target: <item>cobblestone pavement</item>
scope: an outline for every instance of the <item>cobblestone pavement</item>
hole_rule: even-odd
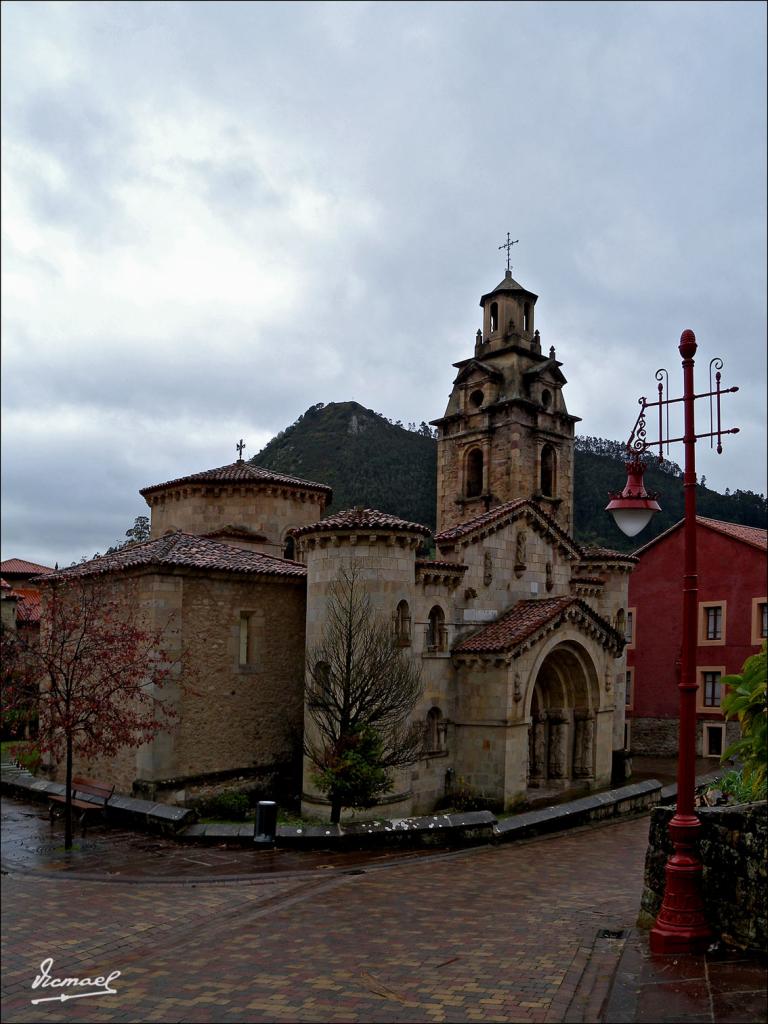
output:
[[[648,822],[643,818],[526,842],[373,865],[253,876],[229,880],[93,880],[73,872],[26,873],[13,865],[3,881],[3,1021],[330,1022],[598,1021],[608,1005],[608,1021],[761,1021],[755,959],[730,964],[733,1011],[747,1014],[713,1016],[712,967],[704,958],[683,958],[683,966],[651,960],[633,926],[639,902]],[[32,1004],[31,999],[77,993],[77,989],[30,988],[42,962],[51,957],[50,976],[89,978],[119,970],[114,995]],[[656,1016],[643,1016],[648,1005],[656,1007]]]

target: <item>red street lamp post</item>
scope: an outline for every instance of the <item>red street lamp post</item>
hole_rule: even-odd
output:
[[[697,604],[696,499],[695,446],[697,439],[709,437],[712,447],[716,437],[718,454],[722,453],[722,434],[738,432],[738,428],[722,429],[720,418],[720,395],[738,391],[737,387],[720,389],[722,362],[718,357],[710,361],[710,391],[698,395],[694,390],[694,361],[697,345],[694,333],[687,329],[681,336],[679,350],[682,360],[684,392],[682,398],[664,398],[665,369],[657,371],[658,402],[649,402],[643,397],[639,400],[641,411],[628,441],[627,484],[622,492],[612,494],[607,510],[612,512],[619,528],[629,536],[637,534],[659,508],[654,495],[647,494],[642,479],[646,465],[639,456],[658,445],[658,459],[662,460],[662,447],[678,441],[684,444],[684,495],[685,499],[682,652],[679,688],[679,736],[676,811],[668,827],[674,850],[666,865],[664,899],[650,936],[651,951],[660,954],[696,952],[708,945],[711,933],[704,916],[702,892],[702,866],[697,851],[700,822],[695,812],[695,783]],[[696,435],[693,405],[698,398],[710,398],[710,432]],[[669,437],[669,405],[683,402],[684,432],[682,437]],[[647,442],[645,410],[658,407],[658,441]],[[716,369],[714,390],[712,386],[712,368]],[[716,429],[713,416],[713,399],[716,407]]]

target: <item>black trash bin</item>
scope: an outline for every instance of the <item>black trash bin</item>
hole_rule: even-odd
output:
[[[277,805],[275,801],[259,801],[257,805],[254,832],[254,842],[262,844],[274,844],[275,840],[277,824]]]

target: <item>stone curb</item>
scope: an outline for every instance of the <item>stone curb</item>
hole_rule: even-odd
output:
[[[508,841],[583,825],[592,822],[639,813],[657,804],[662,790],[661,783],[653,778],[601,793],[594,794],[566,803],[518,814],[497,823],[495,830],[495,839],[502,841]]]
[[[521,813],[499,821],[490,811],[479,811],[336,825],[304,826],[278,826],[275,846],[295,850],[324,848],[341,849],[360,849],[382,847],[460,846],[512,841],[640,813],[658,804],[667,804],[675,800],[676,785],[663,787],[656,779],[648,779],[560,804]],[[106,819],[119,826],[172,836],[183,843],[271,846],[263,841],[254,843],[254,824],[198,824],[194,810],[118,795],[109,800]],[[45,802],[49,794],[64,795],[63,784],[36,778],[26,770],[4,763],[2,771],[2,789],[18,796]],[[706,784],[719,773],[711,773],[697,779],[697,787]]]
[[[460,846],[509,841],[586,824],[590,822],[637,813],[658,803],[661,784],[655,780],[646,780],[623,787],[584,797],[568,803],[525,812],[500,821],[489,811],[482,811],[383,820],[343,825],[297,826],[278,826],[275,846],[296,850],[324,848],[355,849],[378,847]],[[107,820],[124,827],[169,835],[184,843],[254,846],[254,826],[250,824],[195,824],[195,811],[118,795],[110,799],[107,809]],[[35,778],[27,771],[3,765],[2,788],[18,796],[45,801],[49,794],[64,795],[63,784]]]

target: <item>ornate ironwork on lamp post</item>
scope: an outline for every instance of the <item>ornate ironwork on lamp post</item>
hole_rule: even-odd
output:
[[[607,510],[612,512],[619,528],[629,536],[637,535],[659,508],[654,496],[646,492],[643,481],[646,465],[641,456],[658,447],[658,460],[663,461],[663,447],[682,440],[684,446],[684,495],[685,499],[682,652],[679,686],[679,734],[676,811],[668,826],[674,850],[666,865],[664,899],[650,936],[651,952],[668,954],[699,951],[708,944],[711,934],[704,915],[701,880],[702,867],[697,848],[700,822],[695,812],[695,787],[697,604],[696,497],[695,446],[697,440],[707,438],[720,455],[722,451],[722,434],[738,433],[738,428],[721,429],[720,396],[738,391],[738,387],[721,388],[722,359],[715,358],[710,361],[710,391],[696,394],[694,390],[694,361],[697,345],[694,332],[687,330],[682,333],[679,346],[683,371],[683,397],[674,399],[664,395],[666,370],[657,370],[658,401],[648,402],[644,396],[639,399],[640,413],[628,441],[627,484],[622,492],[612,493]],[[710,432],[695,433],[694,402],[701,398],[710,398]],[[669,410],[671,405],[683,402],[684,430],[682,437],[670,437]],[[658,440],[647,441],[646,409],[658,408]],[[713,368],[715,372],[715,387],[712,381]]]

